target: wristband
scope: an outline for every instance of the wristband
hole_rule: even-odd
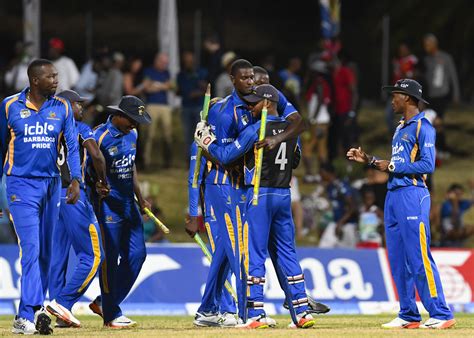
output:
[[[373,155],[368,164],[370,167],[375,169],[376,168],[376,164],[375,163],[378,159],[374,156]]]

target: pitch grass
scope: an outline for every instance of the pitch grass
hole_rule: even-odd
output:
[[[457,322],[456,328],[445,330],[385,330],[380,328],[380,324],[393,319],[393,315],[328,315],[316,317],[316,326],[311,329],[291,329],[285,328],[290,321],[289,316],[276,316],[275,318],[278,322],[278,328],[252,331],[229,328],[195,328],[192,323],[192,316],[139,316],[131,318],[137,321],[139,325],[135,329],[119,330],[103,329],[101,320],[96,316],[80,316],[79,319],[82,323],[83,327],[79,329],[55,329],[54,335],[59,336],[119,336],[190,337],[247,337],[251,336],[272,337],[298,337],[303,336],[336,337],[395,337],[400,335],[418,337],[438,336],[453,337],[474,337],[474,315],[460,315],[456,316]],[[12,322],[12,316],[0,316],[0,336],[11,335],[10,331]]]

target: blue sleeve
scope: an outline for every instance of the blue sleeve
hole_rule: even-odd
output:
[[[63,128],[66,145],[68,152],[67,160],[70,171],[71,178],[76,178],[80,180],[82,176],[81,173],[80,161],[78,145],[78,135],[73,115],[73,111],[69,102],[70,101],[66,101],[68,114],[64,122],[64,128]]]
[[[419,150],[420,156],[418,161],[412,162],[411,163],[409,158],[405,163],[397,163],[394,172],[398,174],[428,174],[433,172],[435,168],[435,130],[427,120],[423,119],[419,134],[418,140]]]
[[[7,148],[7,140],[8,126],[7,128],[8,123],[6,117],[6,112],[5,107],[6,103],[7,102],[3,101],[0,107],[0,161],[1,159],[0,166],[0,180],[3,174],[3,168],[4,158],[6,154]]]
[[[232,142],[235,136],[236,132],[235,123],[233,114],[228,113],[230,112],[225,111],[220,114],[213,109],[213,116],[217,116],[215,126],[215,133],[218,143],[221,144]],[[208,120],[210,124],[212,124],[210,120]]]
[[[208,149],[211,156],[217,160],[224,165],[231,163],[242,156],[252,148],[255,143],[258,139],[258,131],[260,127],[260,121],[255,124],[248,127],[243,131],[233,143],[226,145],[222,145],[220,146],[215,143],[211,144]]]
[[[279,115],[286,119],[286,118],[294,113],[298,113],[295,107],[288,101],[284,95],[284,94],[279,91],[279,100],[277,104],[277,110]]]
[[[190,149],[190,162],[188,177],[188,198],[189,216],[198,216],[199,198],[200,188],[204,172],[206,165],[206,160],[203,156],[201,163],[200,170],[198,177],[198,183],[197,188],[193,188],[192,186],[194,174],[194,170],[197,156],[197,150],[198,148],[195,142],[193,142]]]
[[[95,141],[94,135],[92,130],[87,124],[80,122],[78,122],[77,125],[77,130],[80,135],[84,141],[90,139],[94,139]]]

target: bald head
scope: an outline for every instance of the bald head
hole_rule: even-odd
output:
[[[36,59],[29,64],[27,71],[30,87],[31,92],[43,96],[48,96],[53,95],[56,91],[58,84],[58,73],[52,62],[48,60],[44,59]]]

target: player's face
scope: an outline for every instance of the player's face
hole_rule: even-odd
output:
[[[83,119],[83,103],[81,102],[72,102],[72,108],[74,113],[74,117],[76,121],[82,121]]]
[[[404,94],[400,93],[393,93],[392,96],[392,108],[395,114],[401,114],[404,112],[406,103],[408,99],[408,96]]]
[[[47,96],[54,95],[57,89],[58,83],[58,73],[56,69],[53,65],[42,65],[41,70],[37,76],[33,77],[33,84],[37,87],[39,91],[42,95]]]
[[[236,76],[231,76],[231,79],[233,83],[234,87],[239,94],[244,95],[250,94],[254,85],[254,73],[252,68],[245,68],[237,70]]]
[[[132,119],[125,115],[118,115],[114,116],[114,125],[124,134],[128,134],[134,129],[138,127],[138,123]]]
[[[256,73],[255,72],[254,78],[254,82],[255,86],[258,86],[262,84],[269,84],[269,76],[268,74]]]

